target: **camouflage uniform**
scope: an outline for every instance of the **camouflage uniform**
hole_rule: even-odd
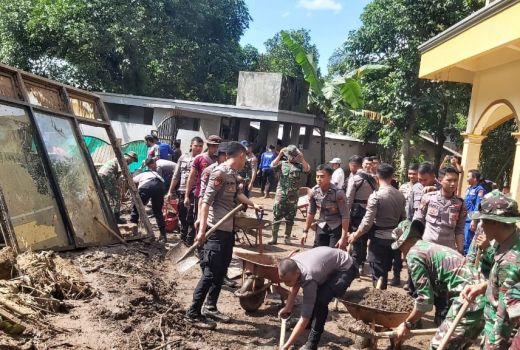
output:
[[[494,256],[496,252],[496,247],[493,245],[491,245],[481,252],[480,257],[479,268],[486,279],[488,279],[494,262]],[[481,224],[479,224],[476,231],[473,239],[466,256],[466,263],[471,265],[475,265],[476,260],[478,253],[478,245],[476,244],[476,240],[480,235],[484,234]]]
[[[98,175],[100,179],[101,184],[104,190],[110,205],[116,218],[120,216],[121,192],[119,180],[121,170],[117,158],[113,158],[104,163],[98,171]]]
[[[464,257],[454,250],[444,246],[422,240],[419,240],[409,251],[406,258],[417,295],[414,308],[422,312],[429,312],[433,308],[435,296],[447,294],[451,304],[445,319],[432,339],[429,349],[436,349],[455,318],[462,304],[459,295],[465,285],[479,280],[481,276],[473,266],[466,265]],[[471,344],[472,340],[478,336],[484,324],[482,317],[484,306],[484,299],[481,295],[475,300],[457,326],[448,345],[447,349],[461,349]]]
[[[509,309],[507,303],[507,298],[514,298],[515,292],[513,288],[520,283],[520,232],[517,228],[507,239],[499,244],[495,241],[494,245],[495,253],[485,295],[486,303],[484,312],[485,320],[485,325],[482,335],[483,340],[481,345],[483,349],[496,350],[508,349],[514,326],[510,318],[510,310],[514,316],[519,307],[514,305]],[[471,215],[472,220],[484,219],[497,221],[507,224],[513,225],[520,220],[517,203],[513,199],[505,197],[500,191],[494,190],[482,199],[480,211]]]
[[[507,291],[506,296],[506,302],[508,315],[511,320],[516,318],[518,323],[518,319],[520,316],[520,283],[517,283]],[[520,349],[520,330],[518,330],[513,340],[511,345],[510,350],[516,350]]]
[[[303,165],[300,163],[293,163],[286,161],[281,161],[278,165],[273,168],[280,170],[280,177],[277,188],[273,210],[274,221],[278,221],[284,219],[286,220],[286,229],[285,233],[286,237],[290,237],[297,209],[298,196],[298,192],[300,185],[301,176],[303,172]],[[272,231],[273,240],[276,241],[278,234],[280,223],[274,223]]]

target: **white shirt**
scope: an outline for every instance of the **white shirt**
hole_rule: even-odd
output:
[[[344,172],[342,168],[340,167],[334,171],[332,175],[331,182],[338,188],[342,188],[344,184]]]
[[[146,171],[134,176],[133,179],[134,183],[137,185],[138,189],[142,187],[145,184],[152,180],[157,179],[161,181],[162,182],[164,182],[164,180],[157,172],[149,170],[150,171]]]

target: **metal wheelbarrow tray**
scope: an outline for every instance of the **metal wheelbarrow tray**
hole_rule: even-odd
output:
[[[394,328],[406,320],[410,312],[398,312],[386,311],[366,306],[351,302],[342,298],[338,299],[344,304],[351,316],[357,320],[365,321],[365,323],[378,325],[387,328]]]

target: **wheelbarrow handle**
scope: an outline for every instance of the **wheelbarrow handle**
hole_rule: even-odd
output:
[[[238,211],[242,210],[243,206],[242,204],[239,204],[232,210],[228,213],[212,227],[206,232],[205,237],[206,240],[213,235],[220,226],[226,221],[230,218],[234,216]],[[186,251],[184,255],[177,260],[176,263],[178,263],[182,261],[191,254],[198,247],[200,242],[197,241]]]

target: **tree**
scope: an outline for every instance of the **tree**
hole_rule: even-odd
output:
[[[390,66],[389,70],[368,76],[364,84],[365,102],[369,109],[378,111],[392,121],[381,126],[374,123],[361,122],[350,119],[343,120],[339,123],[344,125],[353,123],[358,132],[366,132],[363,128],[368,128],[368,135],[377,135],[384,145],[396,147],[400,146],[402,175],[407,167],[410,156],[410,142],[422,130],[431,131],[438,142],[438,149],[442,149],[449,123],[454,122],[458,114],[467,112],[468,95],[469,87],[461,84],[437,83],[419,79],[418,75],[420,60],[419,45],[467,16],[483,5],[483,0],[375,0],[367,5],[361,17],[362,25],[358,30],[349,33],[344,46],[334,54],[330,62],[330,71],[332,75],[341,75],[355,67],[370,63],[380,63]],[[437,152],[436,158],[440,158],[440,152]],[[437,164],[441,161],[436,159]]]
[[[8,64],[69,83],[83,88],[115,92],[222,102],[232,102],[232,93],[242,61],[242,52],[238,40],[249,25],[250,17],[244,0],[195,0],[191,1],[173,0],[143,0],[123,1],[101,0],[22,0],[18,1],[0,0],[0,60]]]
[[[298,30],[282,31],[276,34],[273,38],[269,39],[265,42],[266,51],[261,60],[262,61],[259,68],[263,71],[272,72],[278,72],[290,76],[298,78],[303,78],[304,76],[302,69],[298,63],[295,60],[292,52],[282,38],[282,32],[286,32],[296,43],[302,47],[305,52],[313,57],[313,61],[317,62],[319,58],[317,47],[311,43],[311,39],[309,30],[303,29]]]

